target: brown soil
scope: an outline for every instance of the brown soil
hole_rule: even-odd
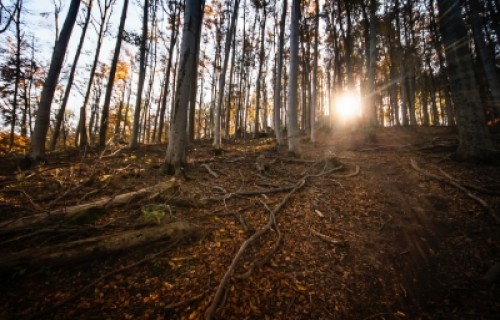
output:
[[[416,160],[421,167],[435,174],[443,175],[443,171],[464,184],[496,191],[496,195],[474,192],[496,212],[500,212],[500,171],[498,166],[454,162],[450,157],[457,144],[455,132],[448,128],[404,129],[387,128],[376,133],[376,142],[366,142],[361,132],[323,132],[317,145],[303,140],[303,159],[316,161],[291,161],[284,152],[275,152],[272,139],[226,143],[224,155],[214,156],[209,142],[198,142],[190,147],[188,180],[182,179],[176,198],[200,200],[244,190],[266,189],[291,185],[307,174],[320,174],[327,166],[321,160],[336,157],[345,165],[342,171],[310,178],[276,215],[283,242],[267,263],[257,268],[247,277],[240,277],[252,263],[260,261],[272,250],[277,238],[277,231],[268,232],[243,255],[216,314],[219,319],[496,319],[500,313],[500,276],[488,282],[481,279],[500,259],[498,224],[479,204],[457,189],[426,177],[411,168],[410,159]],[[273,210],[289,192],[236,196],[195,207],[191,203],[172,205],[169,219],[194,222],[211,234],[202,240],[183,243],[142,265],[104,280],[72,301],[41,318],[48,319],[194,319],[203,318],[226,271],[243,242],[267,223],[270,215],[264,204]],[[15,174],[16,162],[8,158],[0,160],[0,223],[37,212],[90,201],[103,196],[131,191],[170,178],[160,175],[159,170],[166,146],[154,145],[132,151],[124,149],[109,157],[96,152],[65,152],[51,155],[45,166]],[[106,273],[137,261],[163,248],[160,243],[121,254],[69,266],[28,269],[20,267],[1,276],[0,319],[21,319],[53,306]],[[0,228],[0,245],[4,253],[134,228],[143,206],[160,200],[147,198],[111,210],[93,225],[75,227],[74,232],[35,233],[31,228],[11,234]],[[266,161],[266,170],[258,172],[255,161]],[[201,164],[207,164],[220,176],[212,177]],[[356,165],[360,174],[345,178],[339,176],[355,172]],[[320,238],[318,232],[337,241],[333,243]],[[244,230],[243,221],[251,230]]]

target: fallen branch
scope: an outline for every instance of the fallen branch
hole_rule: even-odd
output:
[[[62,265],[90,259],[97,257],[125,251],[129,249],[160,241],[175,241],[180,238],[191,237],[199,237],[201,233],[198,226],[184,222],[176,222],[174,223],[151,227],[140,230],[132,230],[109,235],[99,236],[84,239],[80,240],[43,247],[26,249],[18,252],[8,253],[4,253],[0,258],[0,271],[9,270],[19,266],[26,267],[32,267]]]
[[[211,175],[216,178],[217,178],[220,176],[210,168],[209,164],[208,164],[205,163],[200,166],[204,168],[208,171],[208,173]]]
[[[460,190],[466,194],[470,198],[477,202],[495,219],[497,223],[500,223],[500,218],[496,214],[492,208],[482,199],[478,197],[471,193],[468,189],[464,187],[454,180],[437,175],[431,173],[425,170],[420,168],[415,160],[411,158],[410,162],[413,169],[427,177],[432,178],[441,182],[443,182],[456,188]]]
[[[85,204],[62,208],[46,213],[27,217],[13,221],[8,221],[2,224],[0,227],[4,227],[8,225],[9,228],[18,228],[40,223],[44,222],[48,218],[61,221],[70,221],[78,218],[83,214],[104,210],[110,207],[127,204],[136,199],[146,194],[158,192],[165,192],[178,186],[178,182],[174,179],[173,179],[166,182],[160,183],[154,186],[142,188],[136,191],[121,194],[111,197],[105,197],[95,201]]]
[[[80,289],[69,297],[49,308],[36,313],[24,318],[24,320],[39,319],[43,317],[53,313],[60,308],[65,305],[75,300],[88,290],[94,287],[99,283],[108,278],[117,274],[122,273],[145,263],[165,253],[172,248],[172,247],[180,242],[180,239],[179,239],[173,243],[172,243],[162,250],[154,254],[152,254],[136,262],[129,265],[109,272],[104,275],[93,281],[89,284]]]

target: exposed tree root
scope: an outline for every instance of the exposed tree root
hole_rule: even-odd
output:
[[[500,217],[498,217],[492,208],[482,199],[473,194],[465,187],[461,185],[456,181],[452,179],[433,174],[425,170],[420,168],[415,160],[411,158],[410,162],[413,169],[427,177],[432,178],[441,182],[443,182],[456,188],[460,190],[466,194],[470,198],[474,200],[478,203],[494,218],[497,223],[500,223]]]
[[[276,215],[285,205],[292,196],[294,194],[305,185],[308,178],[323,176],[329,174],[338,169],[339,168],[334,168],[327,171],[323,171],[318,174],[311,174],[305,175],[294,184],[289,192],[278,205],[272,210],[270,210],[270,217],[268,223],[261,229],[255,233],[249,238],[243,242],[219,284],[211,304],[205,314],[205,318],[209,320],[214,318],[218,308],[224,299],[226,289],[235,271],[239,261],[240,261],[247,248],[254,243],[267,232],[271,230],[275,226],[278,233],[278,238],[275,245],[269,254],[266,255],[261,261],[254,263],[248,271],[238,277],[239,278],[247,278],[257,266],[261,266],[267,262],[277,250],[281,241],[282,237],[281,233],[277,227],[276,220]],[[342,176],[343,177],[349,177],[359,173],[359,167],[356,167],[355,173]],[[257,192],[251,194],[259,194]]]
[[[205,163],[200,166],[204,168],[208,171],[208,173],[211,175],[215,178],[217,178],[220,176],[217,173],[210,168],[209,164]]]

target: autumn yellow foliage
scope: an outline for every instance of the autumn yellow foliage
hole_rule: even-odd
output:
[[[9,151],[10,132],[2,131],[4,132],[0,132],[0,156],[4,156],[9,153],[22,153],[27,152],[30,142],[29,138],[25,137],[15,134],[14,139],[14,143],[11,149]]]

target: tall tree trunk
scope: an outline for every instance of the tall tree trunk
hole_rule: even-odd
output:
[[[256,104],[255,108],[254,129],[254,139],[259,137],[260,123],[260,113],[261,97],[262,75],[262,70],[266,54],[265,53],[265,31],[267,16],[266,8],[265,3],[262,7],[261,30],[261,34],[260,39],[261,41],[259,57],[259,64],[257,73],[256,86]]]
[[[191,89],[191,94],[189,102],[189,112],[187,136],[188,142],[194,141],[195,120],[196,104],[198,81],[199,58],[200,52],[200,40],[196,42],[195,59],[195,64],[193,69]],[[198,25],[199,29],[198,32],[198,36],[201,37],[202,24],[201,23]]]
[[[470,0],[470,12],[472,23],[472,27],[475,47],[480,57],[485,74],[492,100],[493,111],[492,118],[500,117],[500,83],[495,62],[495,57],[490,52],[487,47],[482,29],[482,23],[479,15],[480,7],[478,0]]]
[[[107,21],[111,6],[114,1],[112,0],[105,0],[104,7],[101,6],[100,2],[98,2],[100,13],[100,22],[97,41],[97,45],[91,69],[86,92],[83,104],[80,110],[80,119],[79,123],[80,139],[79,145],[81,149],[88,145],[88,141],[86,121],[86,109],[89,102],[90,97],[92,89],[94,85],[94,80],[101,50],[107,28]]]
[[[29,157],[34,160],[42,159],[45,155],[45,143],[50,121],[50,111],[53,98],[57,84],[59,75],[63,64],[66,51],[77,16],[81,0],[71,0],[67,16],[52,55],[51,62],[47,77],[44,84],[37,113],[33,135],[31,142],[31,149]]]
[[[142,35],[141,39],[140,48],[140,58],[139,77],[137,85],[136,99],[133,124],[132,133],[129,145],[130,148],[133,149],[137,148],[138,144],[141,111],[142,107],[142,96],[144,85],[145,78],[146,74],[146,49],[148,34],[148,20],[149,4],[149,0],[144,0],[143,16]]]
[[[91,9],[93,4],[93,0],[88,0],[90,1],[86,4],[87,10],[84,23],[82,27],[82,31],[72,64],[62,103],[60,108],[56,116],[56,121],[53,134],[51,137],[49,149],[50,151],[54,151],[56,147],[61,125],[63,121],[66,108],[69,98],[77,67],[79,59],[86,36],[87,31],[91,16]]]
[[[175,7],[171,17],[171,33],[169,46],[168,51],[168,57],[165,75],[166,78],[164,84],[162,101],[160,109],[160,117],[159,122],[158,133],[156,143],[161,143],[164,129],[166,109],[169,91],[170,81],[170,76],[173,58],[174,48],[177,40],[178,32],[178,26],[176,22],[177,20],[178,9],[180,10],[180,6],[174,3]]]
[[[229,55],[234,32],[236,25],[236,19],[238,15],[239,0],[235,0],[234,6],[229,28],[226,34],[224,53],[223,59],[223,63],[221,71],[219,78],[217,98],[214,117],[215,117],[214,138],[213,145],[216,150],[221,149],[221,114],[222,104],[224,96],[224,91],[226,76],[227,67],[230,56]]]
[[[298,84],[298,69],[299,33],[300,7],[300,0],[292,0],[290,31],[290,60],[289,83],[289,96],[287,115],[288,151],[292,154],[297,156],[300,155],[299,134],[297,119],[297,106],[298,102],[297,98]]]
[[[281,13],[279,37],[278,50],[274,91],[274,107],[273,111],[274,128],[278,147],[279,146],[283,145],[283,139],[281,131],[281,102],[282,80],[283,61],[284,49],[284,45],[285,26],[288,0],[283,0],[282,12]]]
[[[233,49],[231,53],[231,64],[229,72],[229,87],[226,100],[226,109],[225,132],[225,138],[228,139],[230,138],[230,129],[231,107],[232,90],[234,75],[234,71],[236,52],[236,42],[234,34],[232,39],[233,45]]]
[[[100,125],[99,138],[99,146],[105,146],[106,140],[106,135],[108,127],[109,121],[109,110],[114,83],[117,66],[120,54],[123,37],[123,35],[127,13],[128,5],[129,0],[124,0],[116,42],[112,60],[110,70],[105,96]]]
[[[19,93],[19,87],[21,75],[21,46],[22,38],[20,26],[21,26],[21,13],[23,4],[23,0],[17,0],[16,5],[16,18],[14,19],[15,25],[16,42],[15,63],[15,70],[14,89],[12,106],[11,119],[11,127],[9,143],[9,151],[13,148],[14,144],[15,132],[15,128],[17,120],[18,99]]]
[[[451,88],[453,99],[456,103],[455,108],[457,119],[459,138],[459,147],[457,151],[457,157],[464,159],[485,159],[490,155],[493,145],[490,134],[486,125],[484,110],[481,102],[477,85],[475,79],[472,57],[467,44],[468,40],[465,24],[461,16],[461,12],[462,8],[459,2],[452,0],[438,0],[439,14],[439,24],[446,55]]]
[[[318,50],[319,42],[319,0],[315,0],[315,11],[314,44],[313,60],[312,75],[312,92],[311,96],[310,117],[310,126],[311,130],[310,139],[312,143],[316,143],[316,116],[318,105],[318,101],[319,97],[318,92],[318,64],[319,48]]]
[[[177,86],[175,93],[175,102],[168,146],[166,156],[162,170],[167,173],[171,174],[182,175],[186,160],[187,131],[186,130],[188,106],[192,92],[190,87],[193,83],[192,75],[197,59],[195,54],[198,42],[200,41],[200,27],[203,17],[204,0],[186,0],[185,14],[183,32],[181,47],[181,60],[179,63]]]
[[[377,19],[376,15],[377,5],[377,0],[370,0],[369,9],[369,54],[368,61],[369,59],[367,74],[368,72],[367,86],[368,98],[366,102],[366,125],[370,128],[375,127],[377,123],[375,98],[376,100],[376,78],[377,50],[376,44],[377,40]],[[369,132],[369,134],[373,134],[373,132]]]

